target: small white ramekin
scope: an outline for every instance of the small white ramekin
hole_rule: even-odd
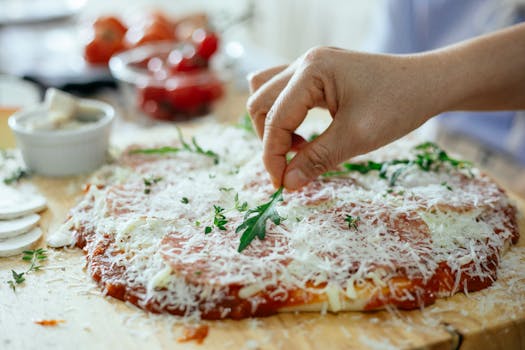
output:
[[[10,117],[8,123],[15,135],[17,145],[28,168],[38,174],[48,176],[65,176],[76,175],[91,172],[106,163],[111,127],[115,114],[113,107],[106,103],[94,100],[80,99],[78,103],[80,108],[100,110],[104,114],[99,120],[77,129],[65,130],[30,130],[24,127],[24,121],[30,118],[37,118],[47,113],[45,106],[41,105],[21,110]]]

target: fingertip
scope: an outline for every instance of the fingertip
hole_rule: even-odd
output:
[[[298,168],[294,168],[289,171],[286,172],[283,183],[284,187],[289,190],[297,190],[301,188],[307,184],[309,180],[309,179],[306,175],[302,170]]]
[[[270,175],[270,177],[273,187],[276,189],[280,188],[282,185],[282,183],[281,178],[277,178]]]

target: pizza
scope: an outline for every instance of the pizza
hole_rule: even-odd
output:
[[[515,208],[503,191],[494,181],[467,162],[452,158],[435,143],[416,144],[403,140],[366,155],[355,158],[315,180],[299,191],[290,192],[272,187],[261,161],[261,144],[254,134],[237,127],[217,127],[199,133],[190,141],[180,136],[170,144],[131,146],[112,164],[100,170],[86,188],[83,198],[71,211],[66,223],[48,239],[50,245],[74,244],[85,251],[88,271],[106,294],[156,313],[168,313],[204,319],[242,318],[294,311],[337,312],[351,310],[371,310],[393,307],[404,309],[419,308],[459,292],[474,292],[490,286],[496,280],[498,265],[504,253],[519,237]]]

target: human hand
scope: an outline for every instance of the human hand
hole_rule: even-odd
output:
[[[433,73],[433,66],[440,63],[429,60],[421,60],[422,55],[407,56],[375,55],[322,47],[312,49],[288,66],[277,67],[256,73],[249,78],[253,95],[249,98],[247,106],[257,132],[263,143],[263,161],[275,187],[283,185],[288,189],[294,190],[300,188],[321,174],[336,167],[339,163],[353,156],[367,152],[386,144],[404,135],[441,111],[439,93],[435,88],[436,77]],[[328,108],[333,120],[328,129],[311,143],[294,133],[304,120],[309,109],[315,107]],[[287,165],[286,154],[293,149],[298,152]]]

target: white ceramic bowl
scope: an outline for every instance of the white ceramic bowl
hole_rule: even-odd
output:
[[[23,123],[31,118],[35,118],[46,113],[46,108],[42,105],[22,110],[10,116],[8,123],[15,135],[17,145],[20,149],[24,160],[27,166],[36,173],[48,176],[66,176],[87,173],[96,169],[106,162],[111,124],[115,115],[115,111],[109,104],[95,100],[81,99],[79,103],[79,108],[93,109],[101,111],[103,115],[99,119],[80,128],[67,130],[30,130]]]

